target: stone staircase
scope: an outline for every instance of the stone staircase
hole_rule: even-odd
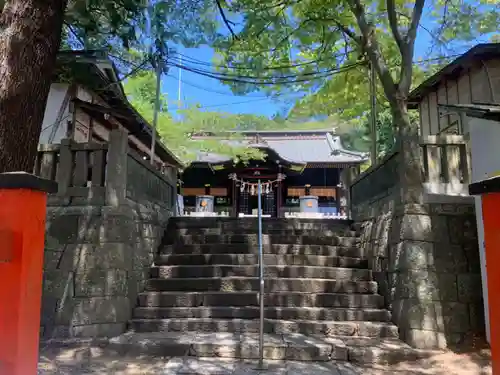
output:
[[[265,272],[265,359],[275,359],[368,362],[390,361],[394,356],[416,357],[419,353],[398,340],[398,329],[391,321],[391,313],[384,308],[383,297],[377,293],[377,285],[358,245],[358,237],[348,220],[300,220],[264,219],[263,229],[264,237],[263,245]],[[140,351],[155,355],[213,357],[258,358],[258,339],[259,325],[257,219],[211,218],[174,218],[169,224],[162,246],[151,270],[151,276],[139,298],[130,323],[130,332],[112,340],[122,351]]]

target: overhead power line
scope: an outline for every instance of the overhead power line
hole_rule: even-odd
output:
[[[214,68],[226,69],[241,70],[252,70],[253,67],[249,66],[244,63],[236,63],[229,65],[224,65],[214,64],[206,61],[200,60],[178,52],[174,53],[182,58],[178,58],[174,55],[170,57],[170,59],[179,60],[183,59],[187,62],[192,64],[206,66]],[[341,57],[346,55],[346,52],[342,52],[331,56],[327,59],[318,59],[299,62],[295,64],[283,65],[273,65],[261,67],[260,70],[276,70],[289,69],[311,65],[316,64],[327,61],[329,61],[333,58]],[[348,51],[347,54],[348,54],[354,51]]]
[[[211,70],[203,69],[190,66],[185,63],[181,64],[176,62],[176,59],[170,56],[166,64],[172,66],[194,73],[224,82],[231,82],[244,84],[259,85],[292,84],[306,82],[322,78],[326,78],[336,74],[347,72],[356,67],[363,65],[366,62],[353,63],[336,68],[328,69],[323,71],[299,73],[293,75],[279,76],[254,76],[234,74],[230,73],[218,72]],[[414,64],[422,64],[428,62],[446,60],[460,55],[453,55],[445,56],[415,61]],[[184,59],[201,65],[218,68],[223,67],[196,59],[184,54],[181,55],[186,58]],[[129,64],[135,69],[125,76],[122,80],[127,78],[134,74],[145,66],[147,61],[140,65]],[[263,67],[262,70],[282,69],[287,66]],[[198,87],[194,84],[183,81],[187,84],[208,91],[212,91],[202,87]],[[315,62],[311,61],[309,62],[304,62],[304,64],[311,64]],[[236,67],[229,67],[228,68],[233,69]],[[251,70],[251,68],[246,68],[246,70]],[[238,69],[244,69],[242,66]],[[289,67],[295,66],[291,64]]]
[[[213,108],[218,107],[235,105],[244,104],[261,101],[273,99],[273,97],[261,97],[261,98],[250,100],[234,102],[217,104],[199,106],[195,107],[198,109]],[[183,109],[180,107],[170,107],[167,109],[172,110],[176,110]],[[279,96],[281,97],[285,96],[284,94],[283,96]]]
[[[269,96],[267,95],[238,95],[230,93],[212,89],[207,87],[195,84],[182,78],[181,80],[182,84],[185,84],[192,87],[208,92],[215,93],[221,95],[233,97],[252,98],[269,98]],[[176,80],[179,78],[171,75],[167,75],[167,77],[172,78]]]
[[[300,73],[292,75],[268,77],[262,76],[261,77],[219,73],[207,70],[193,68],[188,66],[166,61],[170,66],[174,66],[196,74],[226,82],[232,82],[245,84],[264,85],[287,84],[291,84],[303,82],[308,82],[315,79],[328,77],[332,75],[347,71],[365,63],[363,62],[355,63],[338,68],[330,69],[324,71]]]

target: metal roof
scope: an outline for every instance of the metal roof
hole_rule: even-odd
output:
[[[455,112],[463,112],[467,114],[467,116],[472,117],[488,119],[498,121],[500,121],[500,104],[450,104],[446,105],[439,105],[440,108],[444,108],[448,111]]]
[[[275,131],[253,132],[240,132],[244,136],[244,140],[228,140],[221,137],[221,142],[228,142],[234,146],[245,147],[253,147],[265,150],[267,147],[273,150],[283,159],[292,163],[353,163],[357,164],[365,162],[368,158],[366,153],[347,150],[343,147],[340,137],[332,134],[333,132],[323,131]],[[196,161],[202,163],[217,163],[226,162],[231,159],[226,156],[209,153],[198,153]],[[212,138],[210,137],[196,137],[199,138]]]
[[[455,77],[459,75],[463,69],[469,67],[472,62],[476,61],[477,58],[489,59],[496,57],[500,57],[500,43],[483,43],[475,46],[457,58],[430,77],[412,91],[408,97],[409,107],[414,108],[420,101],[429,92],[446,77]]]

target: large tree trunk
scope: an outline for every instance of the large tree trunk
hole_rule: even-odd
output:
[[[25,171],[32,172],[46,104],[56,60],[56,55],[59,49],[65,8],[68,0],[8,0],[0,17],[0,172],[15,171]]]
[[[400,95],[390,103],[395,129],[397,131],[400,148],[400,154],[402,159],[400,165],[400,177],[401,191],[405,193],[401,198],[404,203],[421,203],[422,199],[423,179],[423,161],[419,141],[418,124],[411,122],[408,113],[406,96]]]

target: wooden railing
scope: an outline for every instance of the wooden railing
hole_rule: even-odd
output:
[[[171,181],[167,175],[163,174],[141,158],[139,155],[132,150],[129,150],[127,162],[127,180],[126,197],[131,200],[139,203],[146,202],[170,209],[174,204],[176,197],[176,185],[175,181]]]
[[[61,200],[78,199],[85,203],[96,204],[104,203],[105,197],[105,184],[106,162],[108,144],[88,143],[75,143],[68,140],[63,140],[61,144],[55,144],[39,145],[37,157],[34,172],[38,176],[58,182],[58,192],[56,196],[50,196],[50,203],[62,203]]]
[[[468,185],[471,180],[470,157],[467,138],[461,135],[434,135],[422,137],[420,143],[422,150],[424,181],[425,192],[429,194],[440,194],[458,196],[468,196]]]
[[[423,174],[423,192],[426,200],[431,201],[436,198],[468,197],[468,185],[471,179],[469,146],[467,138],[461,135],[434,135],[419,138],[419,142],[421,149],[421,163]],[[399,183],[400,174],[404,171],[405,166],[402,162],[399,143],[394,150],[375,165],[364,172],[350,183],[350,195],[351,207],[367,203],[389,194]]]
[[[109,144],[87,143],[76,143],[69,140],[63,140],[61,144],[39,145],[34,171],[35,175],[58,182],[58,193],[49,196],[49,205],[71,204],[76,205],[103,205],[118,206],[131,201],[136,203],[152,205],[174,210],[176,201],[176,187],[175,174],[158,170],[145,161],[134,150],[129,147],[127,133],[120,130],[112,130]]]
[[[399,150],[395,149],[381,160],[376,165],[369,168],[354,179],[350,185],[350,201],[351,205],[356,205],[367,202],[373,199],[389,193],[399,182],[399,171],[400,165]]]

